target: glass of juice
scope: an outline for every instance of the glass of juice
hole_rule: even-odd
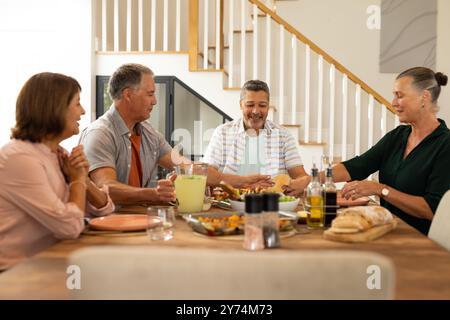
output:
[[[177,177],[175,181],[175,188],[178,205],[178,213],[184,213],[199,212],[203,210],[207,175],[208,165],[204,163],[192,163],[188,164],[182,164],[175,166]]]

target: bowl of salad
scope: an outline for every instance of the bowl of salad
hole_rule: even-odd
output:
[[[279,202],[279,211],[295,212],[300,200],[299,198],[291,197],[293,196],[280,195]],[[238,200],[238,201],[230,199],[228,200],[230,203],[233,210],[243,213],[245,212],[245,202],[243,197],[242,199]]]

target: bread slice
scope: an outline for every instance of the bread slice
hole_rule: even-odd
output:
[[[331,232],[339,234],[352,234],[360,232],[361,231],[355,228],[341,228],[333,227],[329,229]]]
[[[332,221],[332,229],[336,228],[341,229],[355,229],[359,231],[363,231],[368,229],[372,226],[371,225],[368,221],[361,216],[359,215],[340,215]]]

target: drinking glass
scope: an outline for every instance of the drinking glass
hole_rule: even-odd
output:
[[[148,225],[147,232],[151,240],[169,240],[173,238],[175,220],[175,216],[174,212],[173,207],[169,206],[153,206],[147,208],[147,215],[149,223]]]

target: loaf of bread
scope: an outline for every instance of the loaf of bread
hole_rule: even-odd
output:
[[[353,233],[362,232],[376,226],[387,224],[392,222],[393,218],[392,214],[386,208],[379,206],[361,206],[359,207],[353,207],[345,209],[339,212],[337,217],[332,222],[330,230],[335,233]]]

